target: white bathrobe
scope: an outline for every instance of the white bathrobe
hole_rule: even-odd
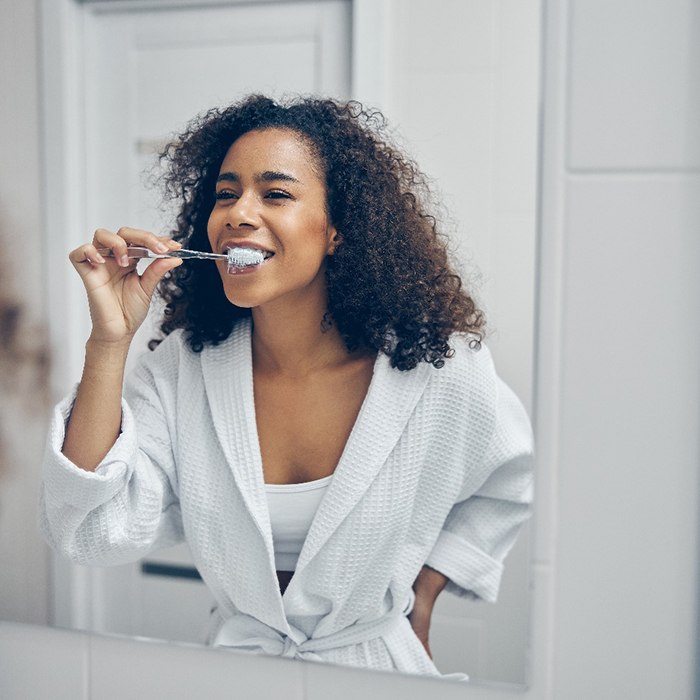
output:
[[[244,650],[414,673],[438,673],[405,617],[413,602],[412,584],[424,563],[447,575],[451,592],[493,601],[497,595],[503,561],[529,511],[532,489],[532,440],[529,422],[521,403],[495,373],[488,349],[471,350],[461,336],[453,339],[456,354],[439,370],[424,362],[410,372],[391,369],[387,356],[378,356],[369,390],[332,480],[314,518],[289,586],[282,596],[278,586],[254,409],[250,322],[240,322],[227,341],[193,354],[180,331],[172,333],[154,352],[146,354],[127,382],[123,404],[121,435],[94,473],[80,470],[60,453],[73,395],[56,408],[44,468],[42,528],[50,544],[79,564],[107,565],[133,561],[156,549],[187,540],[199,572],[218,603],[218,617],[210,638],[214,643]]]

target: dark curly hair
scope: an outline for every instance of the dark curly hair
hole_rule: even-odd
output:
[[[452,353],[448,340],[453,332],[470,334],[472,347],[480,345],[485,318],[449,264],[446,243],[437,230],[437,220],[425,210],[430,193],[427,180],[414,163],[389,142],[385,119],[379,112],[363,108],[358,102],[299,97],[283,103],[255,94],[228,107],[213,109],[192,121],[186,130],[160,154],[166,198],[181,201],[173,237],[191,249],[210,251],[206,227],[214,202],[216,177],[230,145],[248,131],[270,128],[292,129],[303,136],[316,156],[326,182],[328,215],[343,241],[333,256],[327,258],[328,311],[323,323],[334,322],[349,351],[362,350],[387,353],[393,367],[408,371],[424,360],[439,368]],[[160,330],[165,336],[177,328],[184,329],[190,346],[196,353],[227,338],[238,320],[250,316],[250,310],[232,305],[225,296],[220,276],[210,266],[193,264],[177,267],[161,282],[159,292],[167,304]]]

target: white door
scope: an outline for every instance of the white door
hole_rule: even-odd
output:
[[[165,8],[146,10],[110,8],[108,3],[90,6],[84,15],[86,179],[86,216],[88,232],[99,226],[114,229],[126,225],[166,233],[170,223],[168,213],[159,211],[159,195],[145,187],[143,172],[154,164],[154,154],[170,135],[179,131],[192,117],[214,106],[224,105],[252,91],[278,96],[288,93],[320,94],[347,99],[350,94],[351,0],[318,0],[314,2],[262,2],[213,7]],[[186,546],[155,554],[139,564],[98,570],[93,577],[92,626],[95,630],[201,642],[212,602],[191,564]],[[146,341],[153,336],[153,327],[145,323],[131,355],[144,351]]]

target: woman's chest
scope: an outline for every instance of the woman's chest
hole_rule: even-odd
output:
[[[342,372],[320,375],[302,380],[256,377],[254,390],[256,422],[265,483],[298,483],[322,478],[334,472],[350,436],[369,388],[373,365],[366,363]]]

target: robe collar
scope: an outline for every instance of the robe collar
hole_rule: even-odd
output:
[[[376,359],[370,386],[329,486],[319,506],[302,549],[290,588],[299,574],[318,553],[365,493],[397,443],[428,381],[431,367],[426,363],[420,363],[414,370],[402,371],[391,368],[388,357],[381,352]],[[201,355],[202,370],[215,430],[222,449],[247,508],[247,514],[256,524],[265,547],[270,571],[270,578],[278,592],[275,572],[273,544],[255,415],[251,339],[251,320],[238,322],[227,341],[215,346],[206,346]]]

